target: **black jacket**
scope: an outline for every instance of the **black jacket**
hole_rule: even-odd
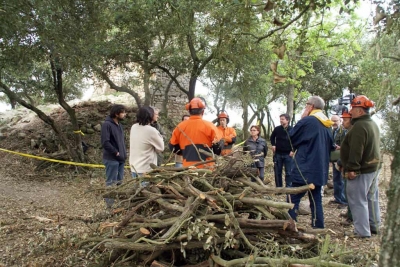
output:
[[[282,125],[275,127],[271,135],[270,140],[272,146],[276,146],[276,153],[279,154],[289,154],[292,150],[291,144],[290,143],[289,136],[288,132],[293,128],[291,126],[287,126],[286,130]]]
[[[124,137],[124,131],[121,123],[116,124],[113,119],[108,116],[104,122],[103,122],[101,130],[101,142],[103,149],[103,159],[109,160],[113,160],[121,162],[125,161],[127,157],[125,142]],[[119,156],[115,155],[119,152]]]

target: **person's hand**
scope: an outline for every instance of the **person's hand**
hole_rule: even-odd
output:
[[[336,170],[340,171],[338,172],[343,172],[343,167],[339,166],[337,162],[336,162],[334,164],[333,162],[335,169],[336,167]]]
[[[340,146],[338,145],[336,145],[336,150],[340,150]]]
[[[292,150],[289,154],[290,157],[293,157],[294,153]]]
[[[356,178],[357,176],[358,175],[354,172],[348,172],[348,179],[350,179],[351,180]]]
[[[116,154],[116,156],[119,156],[120,155],[118,151]]]
[[[307,104],[305,109],[302,115],[301,114],[301,118],[303,118],[309,116],[309,115],[311,112],[313,108],[313,105],[309,105]]]
[[[276,151],[276,146],[272,146],[272,150],[274,154]]]

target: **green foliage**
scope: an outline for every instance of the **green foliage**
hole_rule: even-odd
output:
[[[2,26],[0,30],[1,35],[0,72],[2,81],[6,84],[18,95],[32,103],[44,103],[55,102],[57,98],[54,90],[55,84],[55,76],[51,67],[52,60],[56,69],[62,69],[63,76],[64,98],[68,100],[81,96],[84,76],[86,71],[82,66],[86,59],[84,51],[92,39],[100,37],[98,32],[94,33],[93,28],[99,21],[97,16],[100,6],[90,1],[60,1],[39,1],[28,4],[24,1],[17,1],[9,2],[3,5],[4,11],[0,19]]]

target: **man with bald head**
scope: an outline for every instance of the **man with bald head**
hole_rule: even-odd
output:
[[[334,123],[332,126],[332,131],[333,137],[336,147],[336,151],[337,157],[333,156],[335,152],[331,153],[331,161],[333,166],[332,171],[333,169],[333,175],[334,195],[334,199],[329,202],[335,204],[339,204],[338,208],[346,208],[347,204],[344,191],[344,181],[342,175],[342,173],[335,168],[335,164],[339,158],[340,154],[339,149],[340,151],[340,146],[347,132],[347,130],[343,127],[341,118],[337,115],[333,115],[330,120]]]

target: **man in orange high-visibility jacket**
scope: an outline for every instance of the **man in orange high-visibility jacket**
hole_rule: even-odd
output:
[[[173,132],[170,140],[169,147],[176,154],[182,154],[183,158],[183,166],[185,167],[190,166],[199,162],[210,160],[213,158],[208,155],[203,154],[198,150],[201,149],[219,155],[221,151],[220,141],[222,137],[219,133],[215,125],[208,121],[202,119],[206,105],[204,101],[200,98],[194,98],[187,104],[185,109],[189,111],[190,116],[189,120],[183,121],[177,125]],[[212,163],[197,165],[196,168],[201,168],[213,166],[216,163],[212,162]]]
[[[218,126],[217,128],[224,141],[224,145],[221,152],[221,155],[226,155],[232,152],[232,147],[233,145],[236,141],[236,132],[234,128],[226,126],[229,122],[229,118],[228,114],[224,111],[222,111],[218,116]]]

